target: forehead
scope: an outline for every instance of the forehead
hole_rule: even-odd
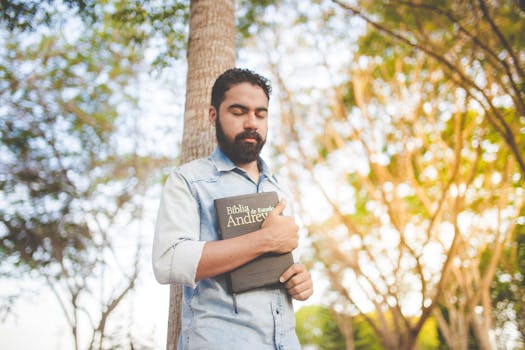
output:
[[[225,96],[223,103],[227,106],[233,103],[240,103],[244,105],[248,106],[267,107],[268,103],[268,99],[265,93],[261,87],[254,85],[250,83],[245,82],[238,84],[234,85],[226,91]]]

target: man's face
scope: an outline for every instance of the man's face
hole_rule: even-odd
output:
[[[210,109],[210,116],[215,123],[217,140],[220,148],[235,164],[247,164],[257,160],[260,152],[266,140],[267,133],[268,111],[268,100],[264,92],[261,88],[249,83],[241,83],[230,88],[225,94],[225,100],[221,103],[218,114],[212,106]]]

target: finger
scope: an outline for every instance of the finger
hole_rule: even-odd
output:
[[[309,289],[310,285],[309,281],[305,278],[299,278],[295,276],[287,282],[285,283],[285,287],[288,291],[291,294],[295,294],[299,293],[304,290]]]
[[[305,300],[309,298],[313,293],[313,285],[309,282],[311,281],[303,281],[302,283],[293,287],[294,288],[287,289],[291,297],[297,300]]]
[[[291,297],[296,300],[300,301],[304,301],[308,299],[313,293],[313,289],[309,289],[296,294],[290,294]]]
[[[280,276],[279,280],[282,284],[283,283],[287,281],[293,276],[305,268],[302,265],[298,264],[293,264]]]
[[[305,270],[294,275],[288,280],[286,281],[284,285],[286,289],[291,290],[297,290],[301,288],[305,288],[305,286],[307,286],[311,285],[311,279],[309,273]]]
[[[308,289],[297,293],[291,294],[290,295],[292,298],[297,300],[302,301],[306,300],[313,294],[313,290],[312,289]]]
[[[286,206],[286,200],[283,198],[275,207],[270,213],[270,215],[281,215],[284,210]]]
[[[313,284],[310,273],[306,269],[303,265],[297,265],[296,268],[300,270],[293,274],[284,284],[285,288],[291,293],[297,293],[301,291],[307,289],[313,289]]]

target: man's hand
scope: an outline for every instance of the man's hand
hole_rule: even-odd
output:
[[[291,297],[299,301],[303,301],[309,298],[313,293],[313,285],[310,273],[306,269],[304,265],[298,264],[294,264],[281,275],[280,280],[284,285]]]
[[[268,241],[269,249],[270,252],[279,253],[287,253],[295,249],[298,245],[299,234],[298,233],[299,228],[296,224],[294,218],[290,216],[285,216],[281,215],[286,205],[284,198],[276,206],[268,215],[260,228],[265,230],[265,237]]]

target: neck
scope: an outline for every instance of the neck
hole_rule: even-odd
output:
[[[257,160],[252,162],[244,164],[236,164],[238,167],[246,171],[249,177],[257,183],[259,179],[260,175],[260,170],[259,163]]]

